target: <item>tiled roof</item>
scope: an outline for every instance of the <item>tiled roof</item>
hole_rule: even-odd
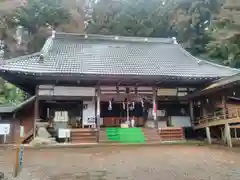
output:
[[[229,76],[238,73],[239,70],[226,67],[195,58],[182,48],[179,44],[175,44],[173,39],[159,38],[122,37],[95,35],[81,35],[75,34],[57,33],[54,37],[50,37],[46,42],[41,52],[30,55],[8,60],[5,64],[0,66],[0,70],[5,70],[29,73],[36,73],[77,74],[110,75],[123,75],[164,76],[197,77],[218,77]],[[43,60],[40,60],[40,53],[44,56]]]
[[[210,93],[210,92],[212,93],[220,90],[226,88],[232,87],[238,85],[239,85],[240,81],[240,73],[238,74],[236,74],[231,76],[225,77],[213,82],[213,83],[201,90],[195,92],[186,96],[186,97],[191,98],[192,98],[205,95]]]
[[[34,101],[36,97],[34,96],[33,96],[28,99],[19,104],[15,104],[17,105],[12,104],[4,105],[0,106],[0,113],[9,113],[16,112],[26,105],[32,102],[34,102]]]

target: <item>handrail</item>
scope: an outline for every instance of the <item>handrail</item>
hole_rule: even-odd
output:
[[[25,143],[23,142],[26,141],[32,134],[33,136],[33,129],[32,129],[27,133],[25,134],[21,141],[21,143]]]
[[[212,112],[214,113],[209,113],[204,115],[204,116],[197,117],[195,121],[192,122],[195,124],[195,125],[209,122],[210,121],[218,120],[220,119],[224,119],[226,116],[226,119],[238,118],[239,117],[240,119],[240,108],[226,108],[226,113],[225,115],[223,110]]]

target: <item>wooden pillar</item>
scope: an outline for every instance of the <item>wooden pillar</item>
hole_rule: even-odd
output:
[[[221,132],[221,137],[224,143],[226,144],[225,132],[225,128],[220,128]]]
[[[37,85],[35,91],[35,95],[34,110],[34,115],[33,130],[33,138],[37,137],[36,136],[36,130],[37,126],[36,128],[36,123],[39,119],[39,104],[38,91],[38,87]]]
[[[194,114],[194,104],[192,100],[191,100],[189,104],[190,112],[191,124],[194,125],[194,119],[195,121]]]
[[[152,111],[153,119],[155,123],[155,127],[158,129],[157,115],[157,111],[156,96],[156,89],[157,88],[153,87],[153,97],[152,101],[153,107]]]
[[[211,134],[210,131],[210,127],[205,127],[207,139],[209,144],[212,144]]]
[[[234,128],[234,133],[236,140],[237,138],[237,128]]]
[[[97,98],[96,96],[97,104],[97,113],[96,111],[97,117],[97,142],[99,142],[100,132],[100,90],[98,87],[96,94]]]
[[[222,102],[223,114],[225,120],[227,117],[226,103],[226,96],[224,95],[222,95]]]
[[[227,122],[225,125],[225,129],[224,127],[225,131],[225,136],[227,143],[228,147],[230,147],[231,149],[232,145],[231,134],[229,125]]]

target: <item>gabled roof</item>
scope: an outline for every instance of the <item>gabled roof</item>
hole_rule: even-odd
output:
[[[219,90],[231,87],[234,85],[239,85],[240,81],[240,72],[239,74],[235,74],[235,75],[223,78],[220,79],[214,82],[210,85],[199,91],[193,93],[187,96],[189,98],[197,97],[199,96],[206,95],[206,94],[215,92]]]
[[[16,58],[8,60],[5,64],[0,66],[0,71],[6,71],[22,73],[49,74],[58,74],[93,75],[110,75],[121,76],[125,75],[144,76],[163,76],[184,77],[207,78],[217,78],[226,76],[230,76],[239,72],[239,70],[215,64],[195,58],[182,48],[179,44],[175,44],[173,39],[169,38],[152,38],[130,37],[121,37],[97,35],[85,35],[61,33],[56,33],[55,36],[48,38],[41,52],[26,56]],[[43,59],[41,60],[41,55],[43,55]]]

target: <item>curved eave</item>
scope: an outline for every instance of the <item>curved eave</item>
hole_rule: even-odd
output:
[[[60,84],[77,85],[75,84],[82,85],[92,86],[99,85],[126,85],[149,86],[192,86],[200,86],[208,84],[215,80],[221,77],[191,77],[183,76],[185,77],[177,76],[166,76],[158,75],[160,76],[140,75],[135,75],[131,74],[119,75],[83,74],[74,74],[52,73],[36,73],[24,72],[8,71],[4,70],[4,71],[0,70],[0,75],[6,80],[12,83],[31,94],[35,94],[35,87],[40,84]]]
[[[118,79],[127,80],[131,79],[148,80],[170,80],[191,81],[198,81],[198,80],[202,81],[206,80],[207,81],[211,81],[219,79],[225,76],[221,76],[212,77],[204,76],[180,76],[160,75],[153,75],[133,74],[103,74],[83,73],[68,73],[48,72],[35,72],[19,71],[15,71],[3,69],[0,66],[0,74],[3,75],[10,75],[15,76],[15,75],[24,77],[32,77],[44,80],[47,78],[47,79],[60,80],[68,78],[70,80],[81,80],[81,78],[92,80],[100,80],[104,79],[105,80],[109,78],[114,79]]]

